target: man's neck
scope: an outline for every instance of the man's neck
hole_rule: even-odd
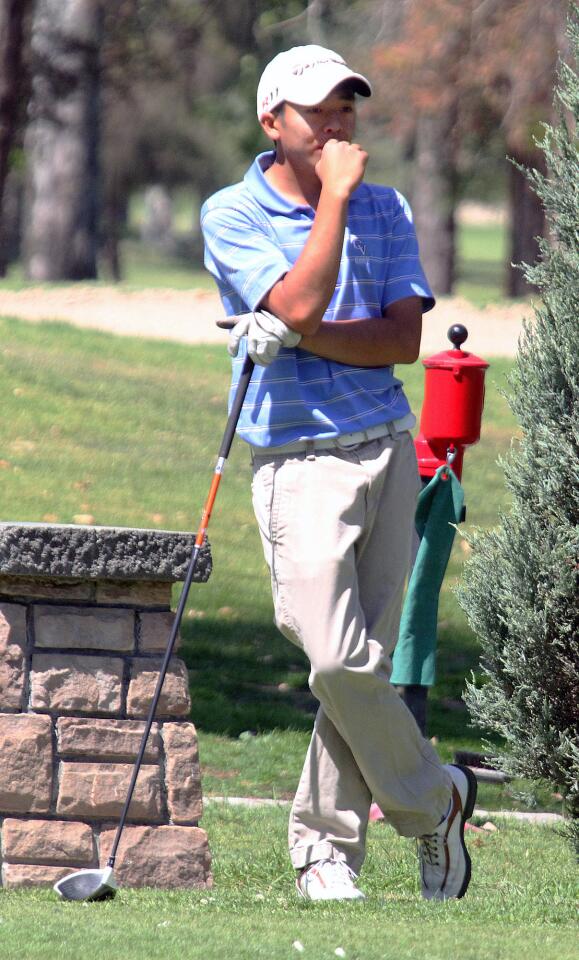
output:
[[[315,209],[318,203],[321,191],[321,182],[312,170],[312,175],[298,175],[287,162],[281,163],[276,158],[264,174],[270,184],[287,199],[298,205],[308,205]]]

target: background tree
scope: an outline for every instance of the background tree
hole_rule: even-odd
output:
[[[25,101],[22,90],[27,87],[23,65],[23,50],[25,42],[26,24],[31,4],[29,0],[0,0],[0,211],[3,211],[5,191],[11,152],[14,145],[19,114]],[[6,271],[8,238],[4,229],[4,220],[0,215],[0,276],[4,276]]]
[[[528,277],[517,266],[522,262],[534,263],[538,253],[537,238],[545,235],[545,219],[542,203],[520,166],[533,167],[546,174],[545,157],[536,144],[542,122],[552,119],[551,106],[558,52],[566,52],[565,24],[569,0],[510,0],[509,4],[494,0],[480,16],[480,30],[476,33],[473,64],[485,105],[496,118],[503,134],[507,155],[518,162],[508,165],[507,194],[509,211],[509,257],[506,265],[505,291],[508,296],[522,296],[529,291]]]
[[[98,229],[99,58],[103,17],[99,0],[37,0],[32,29],[32,99],[30,107],[30,120],[25,141],[27,169],[27,207],[25,233],[25,265],[28,278],[35,281],[76,280],[96,277]]]
[[[94,276],[96,231],[109,275],[121,278],[120,239],[126,235],[129,199],[153,184],[169,191],[184,186],[199,199],[241,176],[254,154],[267,145],[255,121],[255,88],[263,65],[280,50],[294,44],[318,41],[343,52],[354,66],[373,74],[376,95],[361,107],[360,136],[370,148],[369,178],[393,183],[411,196],[427,270],[437,292],[451,292],[455,273],[455,211],[473,175],[488,188],[498,180],[495,196],[511,195],[511,259],[534,259],[533,236],[543,233],[542,208],[516,167],[506,163],[506,153],[537,167],[541,162],[532,141],[539,121],[548,117],[556,49],[566,0],[375,0],[171,0],[119,0],[115,5],[98,0],[36,0],[33,67],[34,78],[26,157],[30,185],[25,252],[28,274],[36,279]],[[198,264],[201,252],[192,230],[180,249]],[[526,287],[523,274],[509,271],[508,293],[518,294]],[[85,34],[79,44],[75,24],[85,19]],[[64,177],[61,157],[77,166]],[[87,43],[86,30],[90,12],[93,33]]]
[[[150,184],[162,184],[170,190],[182,184],[201,198],[241,175],[260,138],[255,122],[254,95],[259,74],[258,51],[254,30],[265,4],[251,1],[240,6],[228,0],[192,3],[188,0],[168,0],[163,5],[142,0],[125,0],[116,7],[105,6],[105,25],[102,52],[103,76],[103,236],[109,269],[114,277],[120,277],[119,241],[125,227],[128,195]],[[200,257],[200,247],[193,250]]]
[[[506,483],[512,495],[512,508],[494,531],[476,536],[473,556],[466,566],[459,599],[482,646],[483,685],[469,684],[466,700],[476,724],[500,735],[504,741],[497,758],[502,768],[519,777],[546,780],[562,792],[571,819],[571,832],[579,849],[579,745],[577,737],[579,607],[577,603],[579,572],[578,526],[579,522],[579,352],[577,348],[577,318],[579,314],[579,77],[576,66],[579,53],[579,9],[575,4],[569,29],[575,66],[561,64],[558,93],[559,123],[548,128],[541,144],[550,173],[548,179],[537,169],[527,175],[544,206],[552,235],[550,243],[542,239],[538,264],[525,270],[530,281],[538,287],[542,300],[533,325],[526,326],[512,378],[510,401],[523,433],[505,465]]]
[[[374,57],[380,80],[377,109],[387,112],[389,131],[413,149],[415,172],[411,194],[427,272],[439,294],[451,292],[455,270],[454,211],[464,183],[477,165],[484,163],[487,143],[496,129],[502,133],[503,151],[522,161],[538,165],[543,161],[533,142],[538,124],[550,118],[556,56],[561,43],[567,3],[563,0],[431,0],[428,5],[416,0],[405,0],[394,42],[375,44]],[[519,262],[522,256],[532,261],[537,253],[534,237],[545,232],[541,205],[514,168],[509,181],[511,241],[505,291],[510,295],[520,295],[528,290],[521,271],[511,272],[510,261]]]

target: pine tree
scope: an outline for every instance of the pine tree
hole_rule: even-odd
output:
[[[503,737],[504,746],[494,751],[497,764],[514,776],[547,782],[561,792],[569,818],[568,833],[579,848],[579,748],[577,728],[579,697],[578,645],[579,629],[578,580],[579,460],[579,430],[577,411],[579,396],[579,167],[577,131],[579,122],[579,6],[573,2],[568,27],[571,57],[560,65],[555,100],[558,122],[546,128],[541,144],[547,163],[547,178],[534,169],[527,174],[544,207],[551,236],[541,243],[538,263],[524,268],[528,280],[537,286],[541,298],[532,323],[525,323],[509,388],[509,401],[520,425],[523,437],[514,444],[504,464],[505,481],[512,496],[510,511],[502,516],[496,529],[474,535],[472,553],[457,595],[482,646],[482,682],[467,684],[466,700],[476,724]]]

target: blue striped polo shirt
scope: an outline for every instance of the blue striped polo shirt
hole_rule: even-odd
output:
[[[364,429],[402,417],[410,410],[401,382],[394,375],[393,366],[363,367],[323,359],[297,347],[282,349],[272,365],[255,369],[237,427],[238,436],[257,447],[277,446],[298,440],[327,438]],[[257,309],[270,290],[294,265],[309,235],[316,212],[308,205],[296,205],[274,189],[263,174],[274,158],[273,151],[258,155],[242,182],[220,190],[204,203],[200,216],[205,245],[205,265],[216,281],[227,317]],[[407,201],[393,188],[362,183],[350,198],[341,262],[335,291],[323,319],[327,321],[380,317],[394,301],[417,295],[422,298],[424,311],[431,309],[435,302],[421,266],[411,212]],[[234,362],[230,401],[233,396],[246,352],[246,337]]]

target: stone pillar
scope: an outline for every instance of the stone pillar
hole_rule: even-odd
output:
[[[158,531],[34,524],[0,523],[0,794],[1,880],[4,887],[50,884],[75,869],[105,865],[124,799],[174,616],[170,609],[172,583],[183,580],[194,543],[193,535]],[[121,886],[202,887],[211,886],[210,857],[206,833],[197,825],[203,811],[196,733],[191,717],[187,672],[182,659],[172,658],[119,849],[115,871]],[[212,567],[208,544],[201,554],[195,581],[206,582]]]

